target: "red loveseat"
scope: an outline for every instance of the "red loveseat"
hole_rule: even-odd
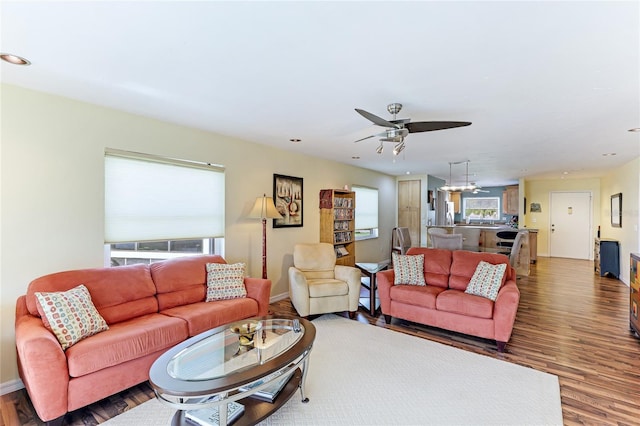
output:
[[[516,273],[514,268],[510,266],[508,257],[501,254],[413,247],[407,251],[407,255],[415,255],[424,254],[424,270],[425,286],[411,285],[394,285],[394,270],[388,270],[377,273],[378,290],[382,311],[388,324],[393,317],[496,341],[499,352],[503,352],[511,336],[519,302],[520,294],[516,284]],[[495,265],[503,263],[507,265],[501,286],[495,301],[485,297],[464,293],[481,260]]]
[[[16,340],[19,373],[25,385],[38,416],[51,424],[61,424],[65,414],[147,380],[151,364],[165,351],[188,338],[212,328],[246,318],[267,315],[272,281],[266,279],[244,278],[247,298],[205,302],[207,276],[206,263],[226,263],[221,256],[197,256],[173,259],[150,264],[68,271],[43,276],[31,282],[25,295],[19,297],[16,306]],[[45,327],[37,309],[35,292],[51,292],[66,291],[81,284],[85,285],[97,310],[106,321],[110,329],[84,339],[64,350],[53,333]]]

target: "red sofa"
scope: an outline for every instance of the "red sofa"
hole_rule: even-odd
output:
[[[516,271],[510,266],[508,257],[501,254],[413,247],[407,251],[407,255],[415,255],[424,254],[424,275],[427,286],[405,285],[394,285],[394,270],[388,270],[377,273],[377,283],[382,312],[388,324],[393,317],[496,341],[498,350],[502,352],[510,338],[518,307],[520,294],[516,284]],[[507,265],[503,282],[495,302],[487,298],[464,293],[480,261],[496,264],[504,263]]]
[[[16,305],[16,341],[19,373],[39,417],[52,424],[61,424],[65,414],[147,380],[151,364],[168,349],[190,337],[212,328],[245,318],[267,315],[272,281],[265,279],[245,278],[246,298],[205,302],[207,273],[205,263],[226,263],[221,256],[196,256],[173,259],[150,264],[68,271],[43,276],[30,283],[26,295],[20,296]],[[109,329],[84,339],[64,351],[54,334],[44,326],[37,309],[35,292],[66,291],[80,284],[86,285],[96,308],[109,325]]]

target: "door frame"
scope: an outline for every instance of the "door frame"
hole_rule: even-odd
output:
[[[563,194],[572,193],[589,194],[589,208],[590,212],[589,219],[589,241],[595,244],[594,237],[593,220],[594,222],[594,195],[592,190],[556,190],[549,192],[549,208],[547,230],[548,235],[547,242],[547,252],[549,257],[552,257],[551,244],[551,238],[552,212],[553,208],[552,203],[553,194],[565,193]],[[594,261],[594,251],[592,248],[589,252],[588,260]]]

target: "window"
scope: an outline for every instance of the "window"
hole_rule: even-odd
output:
[[[351,188],[356,193],[355,228],[356,241],[378,237],[378,190],[376,189],[355,185]]]
[[[122,151],[108,150],[105,154],[105,236],[106,264],[121,265],[136,263],[147,263],[172,257],[199,254],[222,254],[224,239],[224,169],[209,164],[178,160]]]
[[[496,220],[500,219],[500,197],[465,197],[463,200],[463,218],[473,220]]]

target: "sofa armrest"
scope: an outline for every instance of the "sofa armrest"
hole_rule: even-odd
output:
[[[293,305],[297,311],[299,316],[304,317],[308,316],[310,313],[310,294],[306,278],[300,270],[292,266],[288,269],[289,285],[289,295]]]
[[[268,279],[245,277],[244,282],[248,297],[256,300],[258,304],[258,312],[257,316],[263,316],[268,315],[270,300],[272,282]]]
[[[359,269],[354,267],[341,265],[336,265],[334,270],[336,279],[347,282],[349,290],[349,311],[354,313],[358,309],[361,281],[361,273]]]
[[[381,312],[386,315],[390,315],[390,301],[391,303],[390,293],[391,289],[394,284],[394,279],[395,277],[393,268],[388,270],[381,271],[376,274],[376,279],[379,299],[380,299]]]
[[[505,284],[499,291],[494,306],[494,316],[493,316],[495,327],[495,341],[508,342],[512,333],[514,323],[519,303],[520,293],[514,280],[508,280]]]
[[[69,375],[66,356],[60,344],[54,334],[44,327],[41,319],[34,316],[17,314],[15,333],[19,372],[35,409],[41,420],[46,421],[53,420],[67,413],[68,403],[68,391]]]

